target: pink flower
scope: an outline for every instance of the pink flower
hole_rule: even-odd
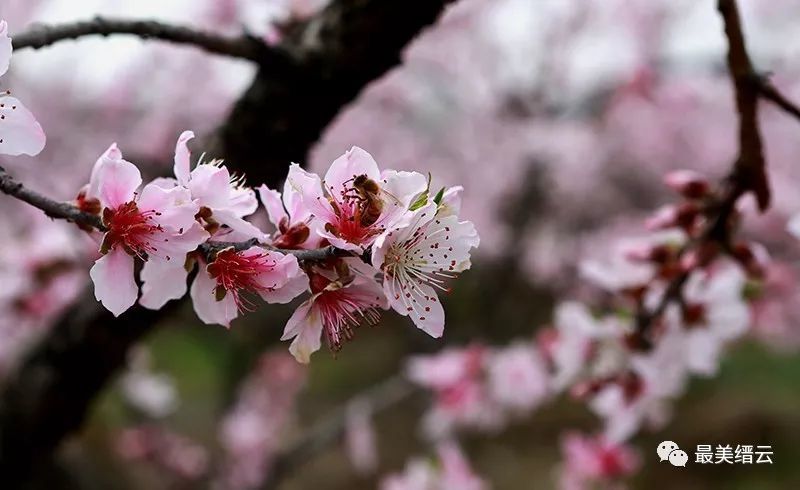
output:
[[[107,229],[102,241],[101,252],[103,256],[96,261],[90,272],[95,288],[96,298],[117,317],[136,302],[138,290],[134,277],[134,259],[138,258],[152,264],[174,263],[183,265],[187,253],[193,251],[208,238],[208,234],[194,219],[199,207],[192,200],[187,190],[180,187],[166,189],[150,183],[143,188],[140,195],[136,192],[142,182],[139,170],[132,164],[124,160],[116,145],[112,145],[96,163],[89,185],[88,195],[99,200],[102,208],[103,222]]]
[[[237,317],[240,312],[252,308],[252,302],[248,295],[255,295],[270,303],[287,303],[308,289],[308,278],[303,272],[294,256],[266,250],[258,245],[243,251],[237,251],[232,247],[218,251],[207,265],[202,264],[190,292],[196,313],[201,320],[208,324],[219,324],[229,328],[231,321]]]
[[[316,183],[308,181],[309,174],[302,171],[298,164],[291,164],[282,194],[263,185],[257,189],[268,214],[270,220],[278,230],[278,234],[273,241],[274,246],[282,249],[315,248],[320,245],[320,239],[315,226],[312,226],[312,218],[311,211],[304,204],[297,182],[304,182],[311,187]]]
[[[267,235],[242,218],[255,212],[258,204],[254,191],[243,184],[243,178],[232,176],[221,160],[213,160],[208,163],[200,163],[191,171],[190,152],[186,143],[195,137],[193,131],[183,131],[176,144],[174,162],[174,172],[178,184],[188,189],[200,208],[202,218],[211,225],[207,227],[213,234],[217,225],[226,225],[232,230],[265,240]],[[165,184],[169,179],[161,179]]]
[[[407,375],[411,381],[432,391],[434,396],[434,404],[424,416],[423,429],[426,435],[433,439],[440,439],[451,434],[456,428],[465,428],[488,430],[498,427],[504,419],[502,411],[489,396],[487,385],[484,381],[484,366],[487,352],[484,346],[474,345],[466,348],[448,348],[434,355],[412,357],[407,366]]]
[[[524,413],[538,406],[550,393],[549,378],[545,364],[532,344],[518,343],[492,353],[488,358],[487,366],[489,391],[494,401],[504,408],[520,413]]]
[[[310,284],[312,296],[297,308],[287,323],[281,340],[294,339],[289,349],[299,362],[308,363],[311,355],[320,348],[323,334],[330,349],[337,352],[344,342],[352,338],[354,328],[362,324],[376,325],[380,317],[379,309],[386,309],[386,300],[380,287],[369,274],[368,267],[357,259],[343,259],[351,271],[343,277],[337,276],[330,271],[318,270],[310,272]]]
[[[414,212],[410,225],[389,231],[376,240],[372,258],[373,265],[384,273],[383,287],[392,308],[402,315],[410,316],[417,327],[436,338],[441,337],[444,330],[444,312],[436,290],[447,291],[446,281],[457,277],[459,273],[470,268],[470,250],[479,245],[480,240],[473,224],[468,221],[459,221],[456,215],[440,216],[437,212],[437,204],[431,203]]]
[[[615,482],[632,474],[641,464],[640,458],[634,450],[627,446],[610,442],[601,436],[585,436],[578,433],[567,433],[560,444],[566,460],[561,471],[561,489],[566,490],[577,490],[595,488],[595,485]]]
[[[45,145],[46,139],[45,133],[31,112],[17,99],[11,96],[11,92],[7,90],[0,94],[0,154],[16,156],[23,154],[34,156],[41,152]],[[8,27],[5,20],[0,20],[0,77],[8,70],[12,53],[12,42],[8,35]]]
[[[415,172],[380,171],[373,157],[361,148],[355,147],[334,161],[321,183],[317,175],[297,169],[289,177],[290,185],[299,190],[305,205],[322,223],[319,234],[337,248],[360,253],[372,244],[381,233],[401,225],[413,200],[425,192],[427,185],[425,177]]]

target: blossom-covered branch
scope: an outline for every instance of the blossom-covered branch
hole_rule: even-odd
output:
[[[14,36],[13,43],[14,49],[39,49],[61,41],[95,35],[107,36],[119,34],[133,35],[145,39],[154,39],[179,44],[193,45],[210,53],[245,59],[257,62],[263,62],[267,56],[275,55],[275,51],[271,49],[260,39],[247,35],[231,37],[195,29],[185,26],[177,26],[151,20],[132,20],[95,17],[94,19],[59,25],[38,25],[27,31]]]
[[[214,137],[209,153],[224,157],[232,168],[272,187],[277,187],[284,176],[287,161],[303,161],[308,150],[343,107],[354,99],[365,86],[399,63],[401,50],[423,29],[433,23],[452,0],[440,0],[411,4],[371,0],[357,3],[336,1],[289,33],[282,44],[298,54],[299,63],[279,70],[261,70]],[[177,310],[180,303],[174,300],[158,311],[137,306],[118,320],[96,303],[90,292],[65,314],[26,358],[4,388],[0,410],[0,466],[8,482],[28,479],[34,467],[41,464],[66,436],[79,428],[91,402],[123,363],[127,350]],[[305,32],[304,25],[311,32],[324,35],[314,56],[304,56],[303,39],[320,39]],[[59,421],[53,424],[41,424],[42,420]]]
[[[0,192],[4,193],[27,203],[36,208],[41,210],[49,217],[56,219],[61,219],[83,225],[101,232],[109,231],[100,216],[82,210],[74,204],[69,202],[60,202],[29,189],[15,179],[0,166]],[[281,253],[294,255],[299,261],[308,261],[315,262],[322,261],[332,258],[353,255],[349,252],[330,246],[309,250],[291,250],[272,247],[266,247]],[[236,242],[211,242],[203,244],[198,248],[209,256],[219,251],[230,248],[240,251],[256,246],[261,246],[257,238]]]
[[[737,4],[735,0],[718,0],[718,9],[724,22],[724,30],[728,43],[727,66],[735,91],[736,106],[739,116],[738,153],[731,171],[716,193],[710,192],[709,185],[697,176],[686,174],[675,174],[670,185],[690,199],[697,197],[708,200],[701,206],[687,204],[682,211],[674,208],[661,216],[665,221],[655,225],[659,227],[690,223],[702,214],[705,221],[702,230],[694,231],[695,239],[678,253],[676,260],[681,262],[689,252],[702,250],[711,255],[720,250],[730,253],[735,253],[731,232],[736,223],[736,204],[745,193],[753,192],[763,212],[770,204],[770,192],[758,118],[759,96],[768,93],[791,106],[768,82],[762,81],[755,73],[747,49]],[[670,303],[681,301],[682,290],[691,274],[692,268],[685,268],[666,287],[660,301],[654,307],[648,308],[641,304],[637,316],[637,342],[649,345],[647,330],[664,312]],[[712,259],[708,256],[703,258],[707,261]]]

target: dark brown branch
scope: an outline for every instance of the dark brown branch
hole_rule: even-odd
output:
[[[60,41],[94,35],[107,36],[121,34],[133,35],[145,39],[155,39],[178,44],[192,45],[211,53],[261,62],[269,53],[269,48],[257,38],[245,35],[234,37],[225,36],[188,27],[171,25],[149,20],[128,20],[97,17],[91,20],[59,25],[38,25],[27,31],[14,36],[12,42],[15,50],[30,48],[37,49],[51,45]]]
[[[761,78],[759,81],[759,89],[761,97],[771,102],[788,114],[800,120],[800,107],[783,95],[766,79]]]
[[[728,42],[727,66],[735,91],[736,106],[739,116],[739,154],[730,177],[736,187],[741,188],[742,192],[752,191],[756,197],[760,208],[763,212],[770,204],[770,192],[766,172],[766,166],[763,154],[763,146],[758,119],[759,84],[755,83],[754,70],[747,50],[741,21],[736,0],[718,0],[718,8],[724,23],[724,29]]]
[[[0,166],[0,192],[4,193],[27,203],[41,210],[48,216],[54,219],[61,219],[95,228],[101,231],[105,229],[99,216],[83,212],[69,202],[59,202],[42,195],[25,187],[22,183],[18,182]]]
[[[763,153],[763,146],[758,118],[758,99],[768,93],[773,97],[785,100],[773,89],[771,93],[767,88],[772,87],[755,73],[747,50],[736,0],[718,0],[718,8],[724,23],[724,29],[728,44],[727,65],[735,90],[736,105],[739,116],[739,153],[728,176],[722,184],[720,201],[706,212],[706,224],[698,238],[681,251],[683,255],[689,247],[713,246],[723,251],[731,251],[731,239],[736,203],[746,192],[754,192],[762,212],[768,208],[770,200],[770,190],[766,174],[766,164]],[[640,305],[636,318],[636,337],[642,347],[649,347],[651,340],[648,333],[670,304],[681,301],[683,288],[690,275],[690,271],[683,271],[668,284],[658,304],[649,310]]]
[[[288,447],[279,453],[273,463],[268,479],[262,486],[262,490],[268,490],[277,487],[283,479],[316,456],[340,441],[346,431],[348,403],[334,410],[306,431]],[[365,401],[372,413],[376,414],[397,405],[410,397],[416,392],[415,386],[400,376],[394,376],[368,389],[351,400]]]

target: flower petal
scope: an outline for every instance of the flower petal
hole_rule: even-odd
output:
[[[160,225],[169,227],[176,231],[190,228],[196,221],[195,216],[199,210],[199,206],[192,200],[190,192],[186,188],[179,186],[167,188],[151,183],[144,187],[137,202],[138,209],[143,212],[152,211],[159,213],[155,219]]]
[[[194,138],[195,134],[191,131],[184,131],[180,136],[176,144],[174,159],[174,173],[179,183],[184,186],[188,186],[190,178],[190,158],[191,154],[187,145],[188,141]]]
[[[338,195],[347,185],[346,183],[351,182],[357,175],[367,175],[368,178],[377,182],[381,179],[379,168],[373,157],[366,151],[358,147],[354,146],[343,155],[336,159],[332,164],[325,176],[324,181],[325,187],[327,191],[334,195]]]
[[[32,113],[16,98],[9,96],[0,96],[0,154],[16,156],[22,154],[34,156],[41,152],[46,142],[46,137],[42,128]]]
[[[7,36],[8,30],[8,26],[6,20],[0,20],[0,76],[4,75],[9,66],[12,53],[12,43],[11,38]]]
[[[269,303],[276,303],[283,304],[288,303],[308,289],[308,277],[299,266],[296,258],[292,255],[285,255],[275,252],[267,252],[268,259],[276,261],[272,271],[260,274],[257,279],[261,286],[270,289],[260,292],[260,296]],[[264,253],[260,247],[253,247],[258,254]]]
[[[95,287],[95,296],[114,316],[118,316],[129,308],[136,302],[138,291],[134,277],[134,259],[124,251],[120,246],[113,250],[96,261],[89,273]]]
[[[171,261],[149,260],[143,266],[140,277],[143,282],[141,296],[139,303],[146,308],[158,310],[169,301],[183,297],[187,291],[187,272],[182,261],[175,260]]]
[[[137,167],[131,163],[124,160],[116,144],[112,144],[97,163],[93,175],[94,182],[90,182],[90,195],[99,198],[103,207],[113,209],[134,199],[135,192],[142,183],[141,175]],[[93,190],[93,183],[96,183],[96,194]]]
[[[227,168],[209,164],[203,164],[197,166],[191,173],[191,179],[189,183],[189,187],[192,197],[197,200],[200,206],[205,206],[211,208],[226,208],[229,203],[231,185],[230,182],[230,174]]]
[[[261,200],[267,212],[270,221],[276,228],[280,226],[281,221],[285,219],[289,225],[289,216],[284,208],[283,201],[281,195],[278,191],[271,189],[264,184],[257,189]],[[287,181],[287,187],[290,187]]]
[[[295,311],[288,321],[281,339],[282,340],[294,339],[290,346],[289,350],[298,362],[307,363],[310,361],[310,356],[321,347],[321,338],[323,326],[321,318],[316,308],[313,307],[313,298],[300,305]]]
[[[215,289],[218,283],[208,273],[204,264],[197,275],[190,289],[190,295],[193,301],[193,305],[198,318],[206,324],[218,324],[230,329],[230,322],[238,316],[238,309],[232,294],[227,294],[221,301],[217,301],[215,294]]]

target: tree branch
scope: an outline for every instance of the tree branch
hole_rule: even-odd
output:
[[[54,219],[61,219],[95,228],[104,232],[105,228],[100,217],[92,214],[80,211],[77,207],[70,203],[66,202],[59,202],[42,195],[25,187],[22,183],[18,182],[0,166],[0,192],[1,192],[25,202],[41,210],[48,216]]]
[[[725,33],[728,43],[727,66],[735,91],[736,104],[739,117],[739,151],[730,173],[722,184],[722,194],[719,202],[707,211],[707,222],[698,239],[690,245],[701,246],[709,244],[725,251],[731,250],[731,233],[738,200],[747,192],[752,191],[756,196],[761,212],[768,208],[770,200],[770,190],[766,174],[766,164],[763,154],[763,146],[758,118],[758,105],[759,97],[781,100],[790,108],[794,107],[758,75],[754,70],[746,46],[738,8],[735,0],[718,0],[718,9],[723,20]],[[648,337],[650,328],[671,303],[681,300],[683,287],[689,277],[691,270],[682,272],[669,282],[658,304],[649,310],[640,305],[636,318],[636,337],[642,347],[649,347],[651,341]],[[686,246],[680,255],[686,252]]]
[[[15,35],[12,40],[13,48],[17,50],[28,48],[39,49],[61,41],[95,35],[107,36],[119,34],[135,35],[143,39],[155,39],[180,44],[193,45],[210,53],[250,60],[260,63],[269,56],[276,54],[264,42],[253,36],[246,35],[231,37],[194,29],[184,26],[176,26],[150,20],[130,20],[96,17],[91,20],[58,25],[38,25],[27,31]]]

